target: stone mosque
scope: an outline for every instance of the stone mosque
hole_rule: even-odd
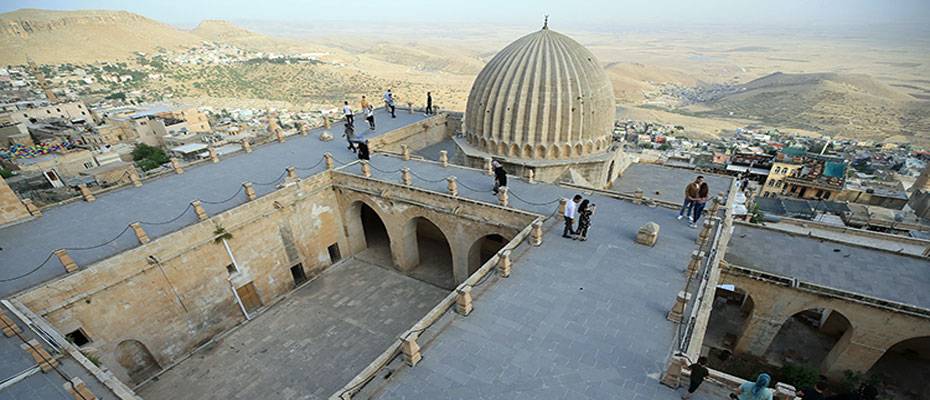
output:
[[[733,216],[741,195],[732,176],[704,174],[714,195],[697,229],[677,219],[682,190],[699,172],[639,161],[613,138],[614,100],[611,83],[595,56],[573,39],[549,29],[548,22],[539,30],[516,40],[494,56],[474,81],[464,113],[447,111],[425,116],[410,106],[393,117],[378,108],[378,129],[367,133],[372,159],[357,161],[325,117],[319,127],[288,127],[269,121],[269,135],[261,141],[242,140],[239,150],[221,154],[210,146],[208,159],[183,163],[177,159],[151,172],[132,170],[123,186],[101,188],[79,184],[74,198],[45,206],[22,198],[0,177],[0,364],[0,400],[405,399],[681,399],[689,380],[689,363],[701,356],[711,357],[709,377],[693,399],[721,399],[756,377],[728,370],[724,355],[758,357],[786,353],[836,383],[849,373],[896,378],[907,400],[930,398],[930,298],[930,241],[788,218],[762,226]],[[568,200],[577,194],[597,205],[588,237],[564,238],[561,231]],[[493,194],[491,159],[503,162],[510,176],[506,188]],[[777,399],[797,399],[794,386],[776,373],[771,384]]]

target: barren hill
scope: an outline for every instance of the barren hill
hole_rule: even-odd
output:
[[[634,104],[639,104],[657,92],[661,85],[669,84],[687,86],[694,86],[699,83],[696,79],[684,73],[675,70],[637,63],[611,63],[606,66],[606,71],[613,85],[615,97],[619,103]]]
[[[739,86],[736,91],[722,94],[708,101],[685,109],[691,114],[699,116],[728,117],[755,120],[775,126],[804,129],[823,133],[827,135],[879,140],[890,137],[902,138],[924,144],[930,142],[930,102],[916,100],[864,75],[830,73],[796,74],[774,73]]]
[[[60,11],[24,9],[0,15],[0,64],[22,64],[28,57],[39,63],[85,63],[126,58],[136,51],[149,52],[159,47],[168,48],[195,46],[202,40],[190,33],[136,14],[123,11]]]

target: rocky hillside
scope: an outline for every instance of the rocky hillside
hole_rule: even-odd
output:
[[[130,58],[135,51],[148,52],[160,47],[167,48],[177,48],[197,45],[202,39],[190,33],[136,14],[122,11],[59,11],[24,9],[0,15],[0,64],[23,64],[27,57],[39,63],[88,63],[96,61]]]

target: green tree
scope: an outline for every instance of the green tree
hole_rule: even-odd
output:
[[[132,152],[133,159],[139,167],[146,171],[156,168],[169,161],[167,154],[161,149],[141,143],[136,146]]]

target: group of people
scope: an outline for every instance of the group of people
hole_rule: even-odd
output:
[[[365,113],[365,118],[369,125],[370,130],[375,130],[375,122],[374,109],[373,105],[368,102],[367,97],[363,95],[360,102],[360,110]],[[383,95],[383,100],[385,105],[385,109],[389,111],[392,118],[396,118],[396,99],[392,89],[387,89]],[[354,124],[355,112],[348,101],[344,101],[343,112],[346,123],[354,128]],[[431,92],[426,92],[426,106],[424,114],[428,116],[434,114]]]
[[[826,396],[827,388],[826,382],[822,379],[812,386],[798,389],[795,394],[799,398],[805,400],[875,400],[878,395],[877,387],[869,383],[863,383],[855,390],[850,392]],[[754,381],[742,383],[729,397],[734,400],[772,400],[774,395],[774,389],[769,388],[772,378],[768,373],[760,373]],[[713,380],[709,378],[710,372],[707,366],[708,358],[702,356],[694,363],[688,366],[690,373],[690,382],[686,393],[680,397],[687,400],[693,395],[705,380]]]
[[[358,137],[355,132],[353,125],[346,121],[345,126],[345,130],[343,136],[346,137],[348,144],[348,150],[349,150],[357,154],[358,159],[363,160],[370,160],[370,155],[369,144],[368,140]]]
[[[578,194],[575,194],[571,200],[566,202],[565,212],[563,216],[565,224],[562,237],[576,240],[585,241],[587,238],[588,231],[591,225],[591,221],[596,209],[596,205]],[[577,227],[574,226],[577,219]]]
[[[686,186],[684,193],[685,198],[677,218],[680,220],[687,217],[691,228],[696,228],[698,221],[702,215],[707,202],[709,199],[709,186],[705,181],[703,176],[697,176],[697,178]]]

